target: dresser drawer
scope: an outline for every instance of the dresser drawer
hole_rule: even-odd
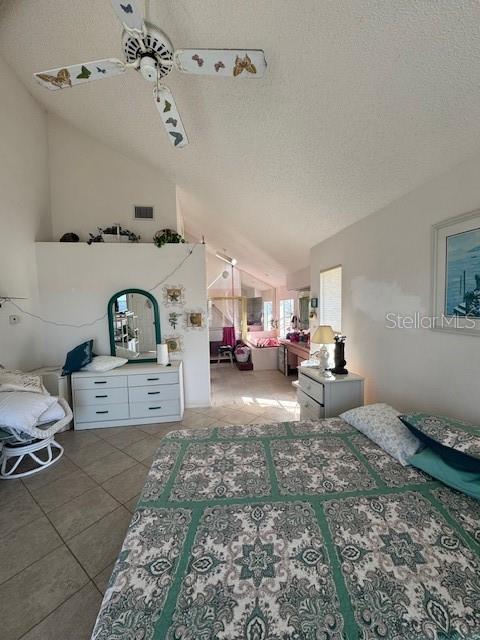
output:
[[[300,372],[298,380],[299,380],[299,386],[302,391],[312,398],[314,398],[318,403],[324,404],[324,387],[321,383],[314,380],[308,376]]]
[[[75,421],[79,423],[84,422],[91,422],[112,420],[127,419],[130,417],[129,412],[129,407],[128,403],[119,403],[117,404],[94,405],[89,406],[84,405],[75,407]]]
[[[180,398],[180,389],[178,384],[168,384],[166,385],[155,385],[144,387],[131,387],[128,391],[129,399],[130,403],[139,402],[143,402],[156,403],[160,400],[175,400]]]
[[[301,419],[306,419],[317,420],[325,417],[325,411],[324,407],[299,389],[297,391],[297,400],[299,404],[300,408],[300,414]]]
[[[100,376],[92,377],[72,376],[72,385],[73,389],[94,389],[117,388],[127,388],[127,376]]]
[[[128,389],[124,388],[98,388],[96,389],[76,389],[74,392],[75,402],[76,406],[124,403],[128,402]]]
[[[178,415],[180,412],[180,404],[179,400],[173,400],[157,401],[153,399],[151,402],[135,402],[130,404],[130,418],[142,418],[160,416],[158,417]]]
[[[178,372],[169,372],[167,373],[157,373],[132,375],[128,376],[128,387],[137,387],[150,386],[174,384],[178,384],[179,381]]]

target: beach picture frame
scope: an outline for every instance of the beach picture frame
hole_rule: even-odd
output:
[[[174,356],[183,352],[184,349],[183,344],[183,340],[182,336],[178,335],[169,335],[164,338],[164,341],[167,345],[169,356]]]
[[[183,306],[185,303],[185,287],[182,285],[168,285],[168,284],[163,287],[163,302],[164,306],[168,307],[177,306]]]
[[[444,221],[433,226],[432,231],[432,329],[470,335],[480,335],[480,209]]]
[[[205,328],[205,314],[203,310],[196,309],[194,310],[189,310],[185,311],[184,316],[184,328],[188,330],[201,330]]]

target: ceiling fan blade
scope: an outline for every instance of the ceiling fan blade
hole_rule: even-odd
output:
[[[111,0],[112,6],[118,18],[127,30],[131,30],[139,32],[143,32],[144,23],[144,19],[134,0]]]
[[[181,72],[193,74],[250,78],[259,78],[264,75],[267,66],[264,50],[232,49],[181,49],[174,52],[174,60],[177,67]]]
[[[164,125],[167,131],[169,139],[174,147],[181,148],[188,145],[188,139],[181,119],[172,94],[167,86],[161,85],[158,89],[155,87],[153,92],[155,103],[159,112]]]
[[[106,78],[117,75],[124,72],[126,68],[125,64],[119,60],[111,58],[112,59],[105,59],[62,67],[41,72],[34,74],[35,79],[43,86],[48,89],[53,90],[63,89],[95,80]]]

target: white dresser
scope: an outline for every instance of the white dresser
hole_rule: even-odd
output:
[[[347,410],[364,405],[364,378],[356,374],[350,373],[348,375],[325,378],[316,368],[300,368],[297,387],[297,400],[300,406],[300,420],[316,420],[324,418],[335,417]]]
[[[83,371],[72,374],[72,384],[74,425],[75,429],[84,429],[145,424],[163,422],[182,421],[184,409],[183,367],[181,362],[176,362],[167,367],[154,364],[128,364],[102,374]]]

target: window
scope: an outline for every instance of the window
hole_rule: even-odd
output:
[[[129,311],[128,310],[128,306],[127,295],[125,294],[121,296],[119,296],[116,300],[117,307],[117,311],[121,313]]]
[[[291,322],[291,318],[294,313],[294,299],[287,299],[285,300],[280,300],[280,309],[279,328],[281,337],[285,337],[288,330]]]
[[[319,324],[324,325],[329,325],[337,332],[341,332],[341,325],[342,315],[341,311],[342,301],[342,267],[340,266],[321,272],[320,275],[319,314]]]
[[[270,301],[265,301],[263,304],[263,325],[264,331],[268,331],[272,329],[273,311],[273,303]]]

